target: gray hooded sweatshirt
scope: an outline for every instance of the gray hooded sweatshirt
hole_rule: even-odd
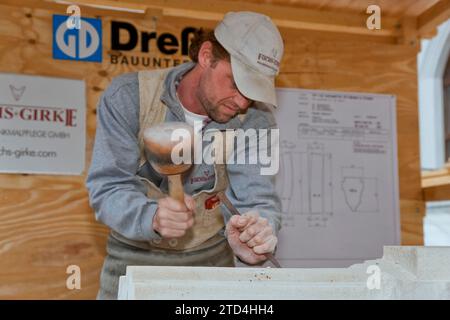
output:
[[[117,76],[101,96],[97,110],[97,126],[92,159],[86,182],[89,193],[90,204],[95,211],[96,219],[128,239],[139,241],[148,241],[161,238],[152,228],[152,223],[157,207],[157,200],[146,197],[147,189],[138,176],[143,177],[151,181],[163,191],[167,193],[167,179],[156,173],[148,162],[139,169],[140,155],[138,142],[139,122],[139,85],[137,72]],[[274,176],[260,175],[261,163],[256,164],[228,164],[227,168],[230,184],[226,192],[230,200],[242,214],[250,210],[256,210],[263,216],[267,218],[275,233],[280,229],[281,205],[274,188]],[[277,127],[274,118],[267,106],[260,104],[249,109],[243,123],[236,116],[226,123],[209,122],[203,130],[214,129],[268,129]],[[176,85],[183,75],[196,64],[186,63],[173,68],[168,74],[160,100],[168,107],[165,121],[185,121],[184,112],[176,95]],[[184,190],[187,195],[214,188],[214,166],[203,163],[195,166],[184,180]],[[230,219],[231,213],[221,204],[225,223]]]

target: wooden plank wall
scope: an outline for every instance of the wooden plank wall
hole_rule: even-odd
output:
[[[49,299],[59,298],[84,299],[95,298],[98,287],[98,277],[105,253],[105,243],[108,229],[94,220],[94,215],[89,205],[85,185],[85,176],[59,176],[8,174],[0,174],[0,299],[26,298]],[[398,133],[402,236],[402,243],[406,245],[422,244],[422,218],[424,210],[420,183],[416,59],[416,48],[385,43],[368,38],[341,35],[282,30],[286,44],[286,52],[277,86],[288,87],[397,94],[398,110]],[[99,96],[115,75],[143,68],[109,63],[111,17],[102,16],[104,61],[99,63],[52,60],[52,14],[60,12],[0,5],[0,72],[62,77],[85,80],[87,89],[87,145],[86,168],[88,168],[95,133],[96,107]],[[166,31],[178,35],[186,25],[212,27],[216,23],[161,19],[156,22],[157,34]],[[71,263],[81,267],[81,290],[68,290],[65,285],[67,276],[66,269]],[[152,31],[155,26],[155,20],[137,18],[133,20],[113,17],[117,20],[132,22],[139,30]],[[153,47],[149,54],[152,58],[157,54]],[[171,58],[185,59],[179,54]],[[143,55],[136,51],[134,55]]]

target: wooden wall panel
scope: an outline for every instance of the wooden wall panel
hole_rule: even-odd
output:
[[[80,176],[19,175],[0,174],[0,298],[12,299],[17,298],[95,298],[98,287],[98,278],[105,251],[107,228],[96,222],[88,201],[84,174]],[[419,166],[416,54],[415,48],[373,41],[369,38],[320,34],[312,32],[294,32],[290,30],[282,30],[286,44],[286,52],[277,86],[290,87],[396,94],[398,103],[398,131],[400,186],[402,221],[402,240],[404,244],[421,244],[423,207]],[[109,35],[110,17],[102,17],[104,62],[98,63],[52,60],[52,30],[51,17],[53,13],[64,14],[45,10],[13,7],[0,5],[0,72],[7,72],[81,79],[86,80],[87,96],[87,139],[86,170],[89,165],[95,131],[97,100],[114,76],[143,68],[134,66],[114,65],[109,63],[110,44]],[[157,33],[168,32],[178,35],[185,26],[212,27],[215,23],[163,18],[157,21]],[[80,265],[82,274],[82,290],[66,290],[66,267],[71,264]],[[154,24],[151,19],[121,19],[131,22],[140,30],[153,31]],[[158,55],[153,47],[148,55],[153,56]],[[173,58],[181,59],[186,58],[176,54]],[[146,56],[136,51],[132,55]]]

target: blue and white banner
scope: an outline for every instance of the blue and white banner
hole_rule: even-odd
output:
[[[56,59],[98,62],[102,62],[102,24],[100,19],[88,18],[77,18],[79,19],[78,23],[73,24],[71,20],[74,17],[62,15],[53,15],[53,58]]]

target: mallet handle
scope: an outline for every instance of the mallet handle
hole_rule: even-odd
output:
[[[171,197],[183,203],[184,203],[184,192],[182,183],[181,176],[180,174],[177,174],[173,175],[168,175],[168,185],[169,193],[170,197]]]

